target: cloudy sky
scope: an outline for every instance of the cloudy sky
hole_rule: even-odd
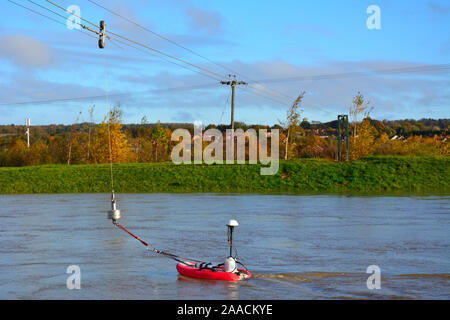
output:
[[[112,103],[121,105],[126,123],[137,123],[144,115],[151,122],[181,122],[228,123],[230,116],[230,87],[219,84],[232,73],[250,85],[237,88],[235,120],[252,124],[256,123],[273,125],[283,118],[290,103],[302,92],[306,92],[302,106],[303,116],[311,120],[328,121],[348,112],[353,97],[360,91],[374,108],[371,116],[378,119],[431,118],[448,118],[450,106],[450,3],[446,0],[389,1],[375,0],[318,1],[296,0],[267,1],[263,0],[137,0],[133,1],[111,0],[94,0],[111,11],[109,12],[88,0],[51,0],[65,9],[74,4],[81,9],[81,17],[96,24],[105,19],[112,40],[107,40],[105,50],[98,49],[96,35],[87,31],[69,30],[66,25],[67,13],[44,0],[1,0],[0,23],[0,124],[22,124],[28,116],[34,124],[68,124],[77,121],[89,121],[89,108],[95,104],[94,121],[101,121]],[[366,10],[371,4],[380,7],[380,29],[369,30],[367,20],[373,15]],[[180,60],[161,56],[148,48],[156,49]],[[116,35],[121,35],[147,47],[129,42]]]

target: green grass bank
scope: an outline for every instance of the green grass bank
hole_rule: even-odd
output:
[[[450,192],[450,157],[368,157],[357,161],[346,163],[339,163],[313,159],[300,159],[281,161],[278,173],[272,176],[260,176],[261,165],[177,165],[170,163],[114,164],[114,175],[115,191],[119,193],[222,192],[268,193],[273,192],[305,193],[316,192],[332,193],[349,192],[433,192],[446,193]],[[109,165],[45,165],[47,166],[0,168],[0,194],[67,193],[106,193],[111,191]]]

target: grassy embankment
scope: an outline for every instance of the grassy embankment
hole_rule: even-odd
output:
[[[126,164],[114,165],[115,191],[119,193],[186,192],[259,192],[263,193],[278,192],[427,192],[450,192],[450,157],[368,157],[357,161],[346,163],[340,163],[311,159],[301,159],[281,161],[278,173],[273,176],[260,176],[260,165],[175,165],[170,163]],[[12,168],[0,168],[0,194],[63,193],[102,193],[110,192],[110,180],[109,165],[46,165],[46,166]]]

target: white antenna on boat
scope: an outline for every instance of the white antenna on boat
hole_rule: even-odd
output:
[[[234,228],[238,226],[239,225],[237,221],[232,219],[227,223],[228,231],[228,240],[230,248],[230,253],[228,257],[226,258],[224,266],[225,270],[225,272],[234,272],[236,269],[236,259],[232,257],[233,241],[233,234]]]

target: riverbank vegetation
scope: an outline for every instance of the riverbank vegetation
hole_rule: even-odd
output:
[[[121,164],[114,164],[115,191],[121,193],[186,192],[253,192],[260,193],[283,192],[301,193],[308,192],[328,192],[332,193],[349,192],[450,192],[450,157],[419,157],[367,157],[354,161],[340,163],[319,159],[297,159],[281,161],[278,173],[272,176],[260,176],[261,165],[175,165],[170,162]],[[6,168],[0,168],[0,194],[65,193],[106,193],[111,191],[109,166],[104,164],[97,165],[52,165]]]
[[[36,126],[31,127],[31,142],[29,148],[27,145],[24,126],[0,126],[0,167],[31,166],[50,164],[100,164],[109,162],[108,133],[108,124],[106,120],[99,124],[91,123],[79,123],[68,126],[60,125]],[[372,119],[366,114],[364,120],[352,123],[350,139],[350,160],[356,160],[362,157],[382,155],[425,156],[449,156],[449,133],[450,119],[425,119],[418,121],[380,121]],[[112,156],[114,163],[133,163],[166,162],[171,161],[171,151],[179,141],[171,141],[172,132],[178,128],[188,129],[194,139],[193,124],[149,124],[144,116],[140,124],[122,125],[120,109],[115,108],[110,116],[109,124],[111,132]],[[337,159],[337,120],[326,123],[310,123],[306,118],[301,122],[297,120],[294,124],[267,126],[235,123],[236,128],[246,130],[254,128],[257,134],[260,129],[280,129],[279,154],[280,159],[313,158],[333,161]],[[205,129],[216,128],[224,133],[229,126],[208,125]],[[203,149],[209,144],[204,141]],[[344,160],[346,152],[343,150]]]
[[[121,107],[114,107],[99,125],[92,122],[78,123],[68,126],[31,126],[31,145],[27,146],[23,126],[0,126],[0,193],[6,194],[23,193],[74,193],[109,192],[111,184],[108,162],[112,159],[114,165],[115,191],[128,193],[165,192],[440,192],[449,192],[449,135],[450,119],[429,120],[381,121],[371,119],[370,114],[373,108],[360,92],[354,97],[349,113],[353,120],[348,131],[337,137],[337,120],[326,123],[310,122],[304,117],[302,121],[300,107],[304,94],[303,92],[287,111],[286,119],[271,127],[259,125],[252,126],[236,122],[234,128],[246,131],[253,128],[257,135],[266,134],[267,141],[272,139],[271,133],[259,129],[278,129],[280,133],[278,142],[280,165],[276,174],[271,176],[260,175],[262,164],[208,165],[174,165],[171,161],[171,152],[180,141],[172,141],[172,134],[175,129],[186,129],[191,132],[192,146],[195,139],[202,139],[201,145],[204,150],[211,142],[206,135],[207,129],[217,129],[225,135],[229,125],[209,125],[201,132],[194,132],[194,124],[150,124],[144,116],[140,124],[123,125]],[[346,149],[342,150],[344,162],[338,163],[338,141],[346,135],[350,137],[349,159],[346,159]],[[245,151],[247,161],[250,153],[248,142]],[[228,159],[225,143],[222,158]],[[92,121],[94,107],[88,110]],[[278,146],[272,141],[268,142],[268,146]],[[267,150],[269,156],[273,150]]]

